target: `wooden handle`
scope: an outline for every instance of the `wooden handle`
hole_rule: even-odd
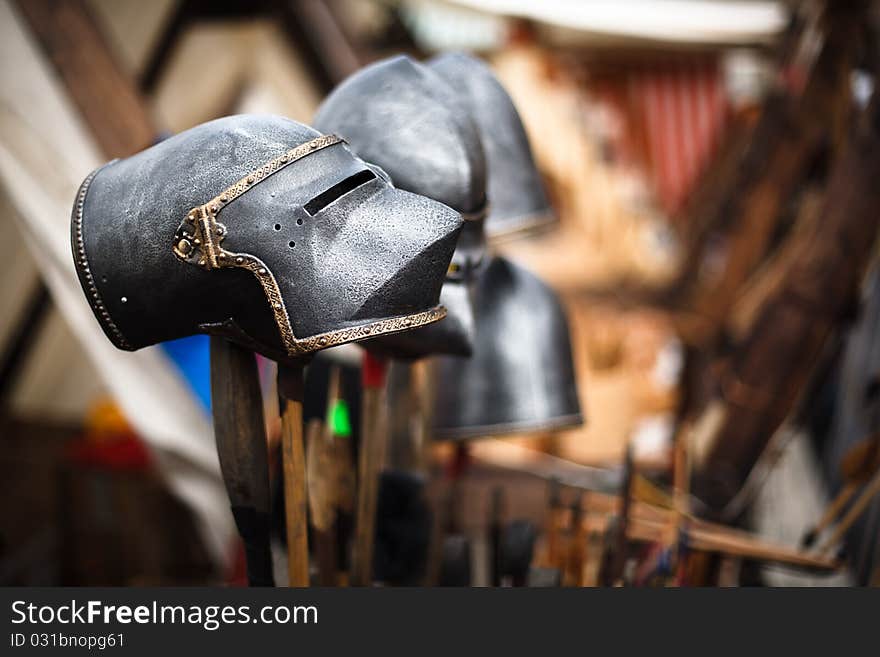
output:
[[[383,397],[385,362],[366,354],[364,359],[361,427],[361,441],[359,459],[359,469],[358,492],[353,564],[351,583],[356,586],[368,586],[372,580],[373,550],[378,492],[378,478],[384,462],[386,444]]]
[[[859,482],[849,482],[843,487],[835,498],[829,505],[818,522],[813,528],[806,532],[801,542],[802,547],[811,547],[816,539],[835,519],[858,490],[859,486]]]
[[[306,467],[303,439],[302,376],[302,367],[289,367],[279,366],[279,392],[282,396],[282,448],[286,522],[287,528],[289,583],[290,587],[305,587],[309,585],[309,560],[308,549]]]
[[[335,515],[336,515],[334,484],[335,476],[333,458],[331,447],[332,431],[326,432],[319,419],[311,419],[306,426],[306,447],[308,502],[315,555],[318,572],[318,580],[321,586],[335,586],[337,582]]]
[[[254,353],[221,338],[212,337],[210,341],[212,406],[214,421],[214,428],[221,470],[230,500],[234,520],[245,546],[248,580],[251,586],[274,586],[270,545],[270,495],[267,446],[262,399]]]
[[[880,471],[878,471],[870,481],[845,515],[833,533],[825,543],[819,553],[825,555],[829,554],[833,547],[839,542],[865,509],[876,494],[880,493]]]
[[[628,542],[628,527],[631,520],[631,515],[633,484],[636,474],[632,446],[628,445],[625,453],[624,466],[624,475],[621,490],[621,498],[617,523],[611,544],[613,552],[609,562],[609,567],[603,571],[603,586],[616,586],[623,575],[626,563]]]

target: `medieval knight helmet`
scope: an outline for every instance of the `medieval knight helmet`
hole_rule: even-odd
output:
[[[535,165],[530,145],[523,124],[511,98],[487,65],[478,59],[459,53],[438,55],[426,64],[459,92],[479,130],[488,168],[487,192],[490,203],[486,226],[487,235],[492,239],[538,230],[554,223],[557,219],[548,201],[542,180]]]
[[[276,360],[287,361],[333,345],[397,333],[442,319],[444,312],[437,302],[462,221],[455,211],[432,200],[393,188],[384,173],[353,155],[343,140],[279,116],[241,115],[216,120],[185,131],[131,157],[111,162],[89,175],[81,187],[72,214],[72,238],[75,262],[82,287],[102,328],[117,347],[130,350],[199,332],[221,335]]]
[[[566,315],[555,293],[532,274],[501,257],[494,257],[480,274],[475,291],[476,337],[473,356],[469,358],[437,357],[434,368],[435,384],[434,437],[438,439],[468,439],[503,434],[556,430],[583,424],[579,403]]]
[[[449,312],[444,322],[406,334],[390,353],[397,357],[417,357],[435,353],[470,354],[473,337],[473,320],[470,295],[475,271],[484,255],[483,221],[486,208],[486,163],[477,127],[455,92],[433,71],[406,56],[396,56],[371,65],[349,77],[330,94],[319,109],[314,121],[317,129],[342,135],[359,156],[387,172],[396,187],[426,196],[449,206],[462,214],[466,221],[440,299]],[[375,349],[378,341],[370,341]]]

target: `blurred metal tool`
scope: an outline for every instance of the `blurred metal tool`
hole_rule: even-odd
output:
[[[505,526],[501,538],[498,569],[501,581],[508,578],[512,587],[522,587],[527,585],[530,570],[533,559],[537,532],[535,526],[528,520],[516,519]]]
[[[620,504],[616,519],[611,531],[612,536],[609,541],[609,545],[611,552],[602,568],[601,579],[603,586],[616,586],[621,584],[626,565],[628,549],[628,532],[631,519],[634,481],[637,473],[633,456],[633,449],[631,445],[627,445],[624,462],[624,477],[620,492]]]
[[[501,563],[502,557],[502,533],[504,525],[505,502],[504,489],[500,486],[494,486],[491,491],[488,524],[489,546],[489,561],[490,585],[495,587],[501,586],[503,568]]]

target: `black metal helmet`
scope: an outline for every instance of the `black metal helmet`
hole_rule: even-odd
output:
[[[81,187],[73,209],[72,236],[75,263],[83,289],[102,328],[117,347],[130,350],[199,332],[224,336],[276,360],[294,359],[329,346],[400,332],[442,319],[444,312],[437,302],[462,221],[457,213],[440,203],[394,188],[381,172],[353,155],[342,139],[277,116],[241,115],[216,120],[185,131],[131,157],[111,162],[89,175]]]
[[[469,439],[501,434],[553,430],[583,424],[578,397],[567,320],[563,309],[555,293],[531,273],[501,257],[494,257],[479,275],[475,292],[476,338],[473,357],[467,358],[446,356],[437,358],[434,367],[435,382],[434,437],[438,439]]]

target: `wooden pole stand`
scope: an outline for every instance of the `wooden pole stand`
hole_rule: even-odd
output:
[[[210,337],[212,407],[215,436],[222,474],[230,500],[233,517],[245,548],[249,586],[274,586],[270,541],[271,525],[270,509],[271,505],[268,464],[268,453],[261,392],[255,358],[253,352],[218,337]]]
[[[355,535],[351,584],[355,586],[369,586],[372,582],[372,572],[379,476],[385,460],[385,447],[387,442],[383,391],[387,366],[384,360],[365,354],[363,368],[363,380],[361,429]]]
[[[302,365],[290,366],[279,365],[278,374],[278,389],[282,404],[282,447],[285,511],[287,530],[289,583],[291,587],[309,587],[309,562],[307,516],[306,512],[307,496],[306,466],[303,435],[303,369]]]

